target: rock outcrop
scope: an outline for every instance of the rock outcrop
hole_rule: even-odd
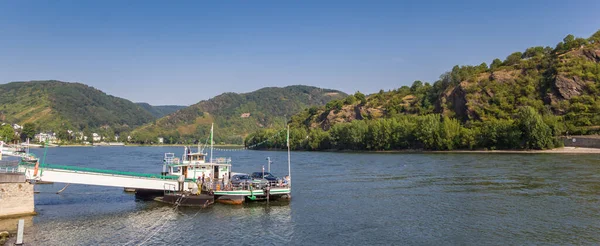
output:
[[[595,50],[591,49],[584,49],[582,52],[584,56],[588,59],[597,63],[600,63],[600,50],[598,49]]]
[[[384,113],[383,109],[379,108],[366,108],[360,105],[346,105],[341,108],[343,109],[337,110],[325,111],[318,117],[317,122],[311,124],[311,128],[319,127],[324,130],[328,130],[335,124],[339,123],[350,122],[354,120],[362,120],[366,117],[371,118],[377,118],[382,117]]]
[[[576,76],[569,77],[565,75],[557,75],[555,81],[555,86],[558,93],[560,97],[567,100],[572,98],[572,97],[581,95],[585,87],[586,82]]]
[[[455,112],[455,117],[465,122],[467,119],[475,117],[472,111],[469,110],[467,106],[467,92],[465,88],[468,86],[468,82],[464,81],[454,88],[447,96],[446,100],[450,102],[451,106],[451,110]]]

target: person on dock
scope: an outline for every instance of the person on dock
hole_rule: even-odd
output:
[[[201,178],[199,175],[198,178],[196,180],[196,190],[195,194],[198,195],[202,194],[201,193],[202,187],[202,183]]]
[[[289,177],[290,176],[286,175],[283,180],[284,187],[285,185],[286,187],[289,183]]]
[[[207,176],[205,180],[207,185],[207,189],[208,191],[212,190],[212,186],[211,179],[210,175],[208,176]]]
[[[179,187],[179,191],[182,192],[183,192],[184,186],[185,177],[182,175],[181,174],[178,178]]]
[[[201,178],[201,184],[200,189],[203,190],[204,190],[205,180],[205,175],[203,171]]]
[[[227,188],[228,183],[227,176],[226,174],[223,174],[222,185],[223,189],[226,190]]]

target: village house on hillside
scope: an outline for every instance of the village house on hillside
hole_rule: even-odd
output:
[[[56,134],[53,132],[49,132],[45,133],[39,133],[34,136],[34,137],[37,141],[41,143],[46,142],[53,143],[57,143],[57,141]]]
[[[84,136],[84,133],[80,131],[78,132],[74,132],[73,134],[76,140],[83,141],[87,141],[87,136]]]
[[[92,140],[95,142],[101,141],[102,137],[98,134],[96,133],[92,133]]]
[[[243,115],[242,113],[240,117],[242,118],[246,118],[250,117],[250,113],[243,113]]]

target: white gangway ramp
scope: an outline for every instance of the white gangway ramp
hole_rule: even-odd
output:
[[[163,190],[167,187],[179,187],[176,176],[167,176],[139,173],[97,169],[70,166],[48,165],[40,165],[36,173],[35,164],[20,164],[20,171],[25,173],[27,179],[50,182],[54,182],[75,184],[96,185],[100,186],[123,187],[142,189]],[[187,189],[188,182],[185,182],[184,189]]]

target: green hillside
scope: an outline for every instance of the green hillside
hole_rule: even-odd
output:
[[[286,119],[304,109],[314,105],[323,105],[329,101],[346,97],[345,93],[338,91],[298,85],[281,88],[274,87],[264,88],[253,92],[240,94],[234,93],[225,93],[208,100],[202,101],[189,107],[180,110],[139,128],[133,132],[132,136],[136,142],[145,143],[155,142],[157,137],[163,137],[166,143],[204,141],[209,134],[211,121],[215,123],[215,142],[220,143],[242,143],[244,138],[248,133],[264,127],[284,126]]]
[[[14,82],[0,85],[0,122],[16,123],[22,125],[26,123],[34,123],[39,130],[50,130],[54,131],[65,130],[96,130],[101,128],[117,133],[129,130],[155,119],[150,113],[128,100],[112,96],[94,88],[80,83],[70,83],[58,81],[32,81],[28,82]]]
[[[172,113],[178,110],[185,108],[187,106],[173,105],[164,105],[154,106],[147,103],[135,103],[150,113],[156,118],[160,118]]]
[[[294,149],[363,149],[374,150],[415,149],[420,148],[437,150],[482,148],[497,149],[537,149],[550,148],[560,145],[557,136],[565,134],[586,134],[597,133],[600,128],[600,30],[588,38],[576,38],[570,34],[554,47],[531,47],[522,52],[511,53],[503,61],[495,58],[489,66],[485,63],[475,66],[455,66],[432,84],[416,80],[411,86],[404,86],[392,91],[382,91],[367,97],[359,92],[340,100],[332,101],[321,107],[312,107],[292,117],[291,121]],[[249,145],[265,140],[277,130],[261,130],[249,135],[245,142]],[[276,142],[265,147],[282,147],[282,135]]]

